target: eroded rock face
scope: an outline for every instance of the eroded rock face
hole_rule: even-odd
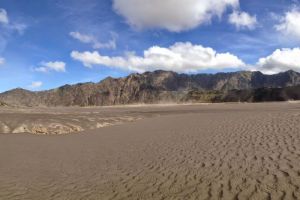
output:
[[[39,92],[33,92],[21,89],[16,89],[0,94],[0,101],[5,104],[21,106],[92,106],[113,105],[141,103],[181,102],[190,100],[187,94],[191,91],[198,91],[202,92],[213,91],[219,91],[225,94],[231,90],[248,90],[260,88],[279,88],[300,85],[300,74],[293,71],[289,71],[273,75],[265,75],[259,72],[249,72],[245,71],[241,72],[190,75],[182,74],[166,71],[156,71],[154,72],[148,72],[141,74],[132,74],[124,78],[115,79],[110,77],[98,83],[88,83],[72,85],[66,85],[56,89]]]

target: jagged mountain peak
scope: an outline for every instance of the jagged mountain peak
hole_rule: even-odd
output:
[[[283,87],[300,85],[300,73],[291,70],[277,74],[271,75],[266,75],[260,72],[245,71],[211,74],[181,74],[170,71],[158,70],[153,72],[135,73],[123,78],[116,78],[108,77],[98,83],[81,83],[73,85],[65,85],[52,90],[37,92],[33,92],[19,88],[0,94],[0,101],[12,105],[35,106],[41,105],[48,106],[92,106],[139,103],[155,103],[163,101],[177,101],[182,98],[190,91],[217,91],[224,92],[232,90],[244,90],[260,88],[283,88]]]

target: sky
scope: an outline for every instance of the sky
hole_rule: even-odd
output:
[[[115,77],[122,77],[132,73],[141,73],[146,71],[163,70],[169,70],[181,73],[206,73],[227,72],[245,70],[257,70],[267,74],[272,74],[290,70],[300,71],[300,0],[294,0],[158,0],[11,0],[0,0],[0,92],[19,87],[31,90],[44,90],[58,87],[67,84],[73,84],[81,82],[98,82],[108,76]]]

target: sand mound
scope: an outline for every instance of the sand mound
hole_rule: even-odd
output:
[[[37,110],[28,108],[22,109],[8,108],[4,110],[0,110],[0,133],[30,133],[34,134],[43,135],[56,134],[54,135],[67,134],[81,132],[85,130],[90,130],[114,125],[121,124],[127,122],[132,122],[141,119],[142,117],[135,114],[132,115],[120,112],[115,113],[99,112],[95,112],[91,111],[91,108],[86,108],[78,109],[76,113],[71,113],[71,108],[61,108],[60,112],[55,108],[46,108],[39,110],[37,107]],[[95,108],[97,109],[101,111],[101,108]]]

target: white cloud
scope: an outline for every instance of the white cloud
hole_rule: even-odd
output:
[[[4,26],[4,30],[7,32],[8,31],[16,31],[20,34],[23,34],[25,30],[27,27],[27,25],[23,23],[15,22],[10,22],[7,11],[4,9],[0,8],[0,24],[6,25]],[[0,33],[1,35],[1,31]]]
[[[54,61],[56,62],[41,62],[41,66],[34,69],[36,70],[34,71],[43,72],[55,71],[58,72],[64,72],[66,71],[65,67],[66,69],[66,64],[64,62],[58,61]]]
[[[100,65],[119,68],[126,70],[134,71],[138,72],[151,71],[159,69],[166,70],[170,70],[178,72],[195,72],[200,70],[211,69],[237,68],[246,65],[238,57],[229,53],[217,53],[214,49],[192,44],[188,42],[186,43],[177,43],[167,48],[156,46],[154,46],[144,51],[143,57],[135,55],[135,53],[127,53],[127,55],[123,57],[114,57],[104,56],[95,51],[93,52],[80,52],[74,51],[71,53],[71,57],[76,60],[80,61],[87,67],[92,67],[92,65]]]
[[[12,24],[8,27],[11,29],[16,31],[21,35],[24,33],[28,26],[26,24],[22,23],[16,23]]]
[[[5,63],[5,59],[1,57],[0,58],[0,65],[3,65]]]
[[[87,35],[82,34],[78,32],[70,32],[70,36],[73,37],[73,38],[78,40],[84,43],[93,43],[95,39],[94,38],[94,37]]]
[[[300,48],[288,49],[290,48],[286,48],[282,49],[279,49],[275,50],[272,54],[264,58],[260,58],[257,64],[256,69],[261,71],[264,73],[269,74],[273,74],[289,70],[294,70],[300,72]]]
[[[254,29],[257,24],[257,21],[256,16],[252,16],[249,14],[245,12],[234,11],[233,13],[229,15],[229,23],[230,23],[236,26],[237,30],[238,29],[246,28],[251,30]]]
[[[9,23],[9,18],[8,18],[6,10],[5,10],[1,8],[0,9],[0,23],[7,24]]]
[[[83,43],[90,44],[91,44],[94,49],[102,49],[100,48],[115,49],[116,47],[116,35],[114,34],[112,34],[112,39],[110,40],[106,43],[102,43],[97,40],[94,36],[83,34],[79,32],[69,32],[70,36],[78,40]]]
[[[276,30],[281,32],[286,35],[291,36],[295,38],[300,40],[300,9],[298,8],[293,8],[293,9],[287,12],[286,12],[284,16],[280,17],[280,23],[276,25],[275,26]]]
[[[136,28],[159,28],[166,29],[170,31],[178,32],[194,28],[202,24],[210,22],[213,17],[216,16],[221,17],[224,12],[229,8],[235,8],[239,6],[239,0],[113,0],[113,7],[116,12],[126,18],[127,23]]]
[[[41,87],[43,84],[41,81],[34,81],[36,82],[32,82],[28,87],[34,89]]]

